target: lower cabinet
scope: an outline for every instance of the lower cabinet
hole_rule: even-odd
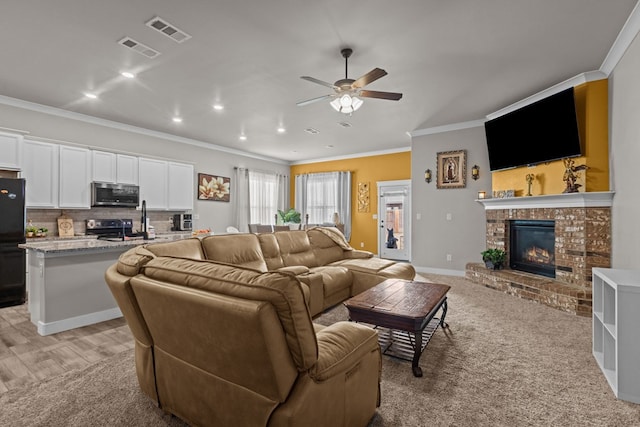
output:
[[[640,403],[640,340],[638,336],[638,326],[640,322],[640,270],[628,270],[604,268],[593,268],[593,313],[592,317],[593,325],[593,355],[617,398],[634,403]]]

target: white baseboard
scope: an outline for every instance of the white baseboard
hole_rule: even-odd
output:
[[[98,312],[52,322],[45,323],[41,321],[37,321],[37,331],[40,335],[44,336],[53,334],[109,320],[122,317],[122,313],[118,307]]]
[[[458,276],[465,277],[465,271],[457,270],[445,269],[425,267],[414,266],[417,273],[438,274],[443,275]]]

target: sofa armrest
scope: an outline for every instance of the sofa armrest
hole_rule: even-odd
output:
[[[344,258],[347,259],[362,259],[371,258],[373,257],[373,253],[368,251],[358,250],[355,249],[351,251],[344,251]]]
[[[295,275],[299,275],[309,273],[309,268],[305,266],[299,265],[301,266],[290,266],[278,268],[278,269],[274,271],[282,272],[286,272],[291,273]]]
[[[352,322],[342,321],[333,324],[321,330],[316,334],[318,346],[318,360],[310,372],[311,377],[318,381],[323,381],[353,369],[361,359],[371,352],[380,352],[380,347],[378,343],[378,333],[372,328]]]

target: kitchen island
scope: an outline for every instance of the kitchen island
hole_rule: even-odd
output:
[[[134,246],[150,243],[182,239],[190,236],[190,234],[159,235],[155,240],[134,239],[122,241],[107,241],[91,237],[62,240],[29,241],[18,246],[27,251],[27,299],[31,322],[35,324],[40,335],[48,335],[120,317],[122,315],[104,279],[104,274],[108,267],[115,263],[122,253]]]

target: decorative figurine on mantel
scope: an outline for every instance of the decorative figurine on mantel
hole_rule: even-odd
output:
[[[526,196],[532,196],[531,190],[533,181],[534,181],[535,177],[535,175],[533,174],[527,174],[526,177],[526,181],[528,185],[528,190]]]
[[[576,193],[582,185],[576,182],[578,176],[578,172],[584,170],[588,169],[588,166],[583,164],[584,165],[575,166],[574,159],[567,158],[563,159],[565,170],[563,180],[566,184],[566,187],[563,193]]]

